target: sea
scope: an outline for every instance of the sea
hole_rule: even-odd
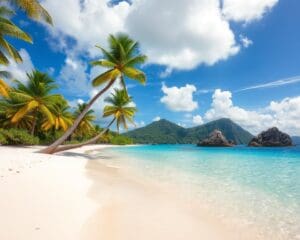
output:
[[[210,211],[215,216],[225,221],[230,221],[230,224],[242,225],[257,230],[262,239],[273,239],[292,240],[300,239],[300,146],[281,148],[254,148],[243,146],[228,148],[219,148],[199,147],[192,145],[136,145],[138,146],[107,148],[108,153],[119,157],[111,161],[116,165],[123,166],[136,170],[145,177],[157,181],[162,185],[178,189],[180,195],[190,198],[198,199],[202,207]]]

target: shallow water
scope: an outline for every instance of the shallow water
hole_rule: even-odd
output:
[[[176,186],[183,195],[188,198],[197,198],[205,208],[210,210],[212,214],[222,219],[229,224],[248,226],[258,230],[258,234],[261,238],[274,239],[300,239],[300,147],[280,148],[250,148],[246,147],[222,148],[200,148],[190,145],[164,145],[148,146],[144,145],[131,147],[120,147],[108,149],[109,153],[123,156],[113,163],[139,170],[141,174],[155,180],[166,186]]]

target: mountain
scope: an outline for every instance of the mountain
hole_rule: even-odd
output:
[[[186,129],[175,124],[169,121],[163,119],[158,121],[157,121],[150,124],[146,126],[129,132],[124,134],[126,136],[130,137],[135,143],[148,144],[166,144],[164,143],[173,144],[182,143],[183,145],[184,141],[183,140],[186,134]]]
[[[293,136],[292,139],[294,145],[300,145],[300,136]]]
[[[129,132],[124,134],[126,136],[132,138],[135,143],[146,144],[195,144],[209,136],[212,131],[216,129],[220,130],[227,139],[235,141],[238,144],[248,144],[253,137],[251,134],[229,119],[224,118],[217,120],[196,127],[190,128],[184,128],[177,125],[167,120],[163,119],[159,121],[150,124],[146,126]]]

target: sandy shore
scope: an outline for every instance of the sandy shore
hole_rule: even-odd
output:
[[[38,148],[30,148],[0,147],[0,240],[56,240],[60,239],[69,240],[81,239],[86,240],[169,240],[187,240],[254,239],[248,234],[225,227],[218,221],[209,217],[197,208],[196,204],[182,201],[170,192],[162,189],[157,184],[152,184],[121,169],[105,164],[101,161],[94,161],[100,156],[95,154],[104,147],[97,145],[74,150],[55,155],[45,155],[37,153]],[[103,156],[108,163],[110,156]]]

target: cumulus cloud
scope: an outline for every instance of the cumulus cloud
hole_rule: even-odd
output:
[[[204,120],[209,121],[225,117],[231,119],[252,133],[256,134],[261,131],[265,130],[270,127],[275,126],[279,127],[282,130],[292,135],[300,135],[300,97],[291,98],[287,98],[277,102],[273,101],[267,106],[259,111],[250,111],[240,107],[234,105],[232,98],[232,93],[229,91],[224,91],[217,89],[214,93],[212,97],[212,101],[211,108],[205,113]]]
[[[153,120],[153,122],[160,121],[162,119],[158,116],[157,117],[153,118],[152,122]]]
[[[160,99],[161,103],[165,104],[168,109],[175,112],[191,112],[198,108],[198,103],[193,99],[193,95],[197,90],[195,86],[193,85],[187,84],[186,86],[182,87],[167,87],[164,83],[162,86],[162,90],[165,95]]]
[[[70,57],[65,58],[65,63],[60,72],[58,78],[60,83],[67,89],[69,94],[72,94],[72,97],[76,96],[77,97],[81,97],[86,96],[87,93],[91,91],[91,84],[89,81],[88,67],[86,63],[79,59],[74,59]]]
[[[66,43],[69,37],[75,39],[80,50],[89,52],[91,54],[95,54],[95,44],[105,44],[108,34],[118,32],[124,30],[125,19],[129,11],[130,5],[127,1],[122,1],[116,5],[110,7],[107,0],[91,0],[87,1],[75,0],[43,0],[43,6],[49,11],[55,22],[55,28],[51,28],[49,29],[54,37],[66,48],[70,48],[69,44]]]
[[[268,110],[272,113],[273,113],[275,121],[276,121],[276,126],[284,130],[292,135],[300,135],[300,96],[292,98],[286,98],[281,101],[278,102],[274,101],[271,102],[267,109]]]
[[[10,59],[10,64],[7,66],[0,65],[0,70],[3,71],[7,71],[11,73],[13,78],[23,82],[25,82],[27,81],[27,77],[26,73],[31,73],[34,68],[31,58],[27,51],[25,49],[21,49],[19,52],[23,60],[23,62],[21,63],[16,63],[14,60]]]
[[[93,47],[97,43],[105,46],[108,34],[119,32],[126,32],[141,42],[142,51],[149,56],[149,62],[166,66],[167,70],[161,74],[164,78],[174,69],[192,69],[201,64],[211,65],[238,53],[240,49],[234,33],[229,24],[229,20],[246,21],[261,18],[265,12],[276,4],[277,0],[224,0],[222,7],[219,0],[190,0],[187,5],[186,0],[177,0],[175,5],[173,0],[137,0],[116,2],[112,4],[107,0],[91,0],[87,1],[75,0],[44,0],[43,3],[53,17],[56,27],[49,30],[59,44],[55,44],[55,48],[61,49],[65,51],[76,51],[80,53],[88,53],[92,56],[97,56],[101,53]],[[67,6],[67,11],[61,6]]]
[[[222,16],[218,0],[190,0],[188,4],[185,0],[177,0],[175,5],[173,0],[167,0],[163,1],[157,0],[141,0],[139,1],[134,1],[126,21],[126,28],[133,37],[141,41],[142,45],[142,49],[149,57],[150,62],[165,65],[172,68],[181,69],[191,69],[203,63],[210,65],[237,53],[240,50],[236,43],[234,34],[230,28],[229,24]],[[159,10],[159,14],[152,14],[158,12]]]
[[[199,125],[203,124],[203,120],[201,116],[199,115],[195,115],[194,117],[193,115],[192,121],[194,125]]]
[[[268,11],[277,4],[278,0],[223,0],[223,13],[227,19],[235,21],[239,21],[248,22],[255,20],[261,19],[266,12]]]

